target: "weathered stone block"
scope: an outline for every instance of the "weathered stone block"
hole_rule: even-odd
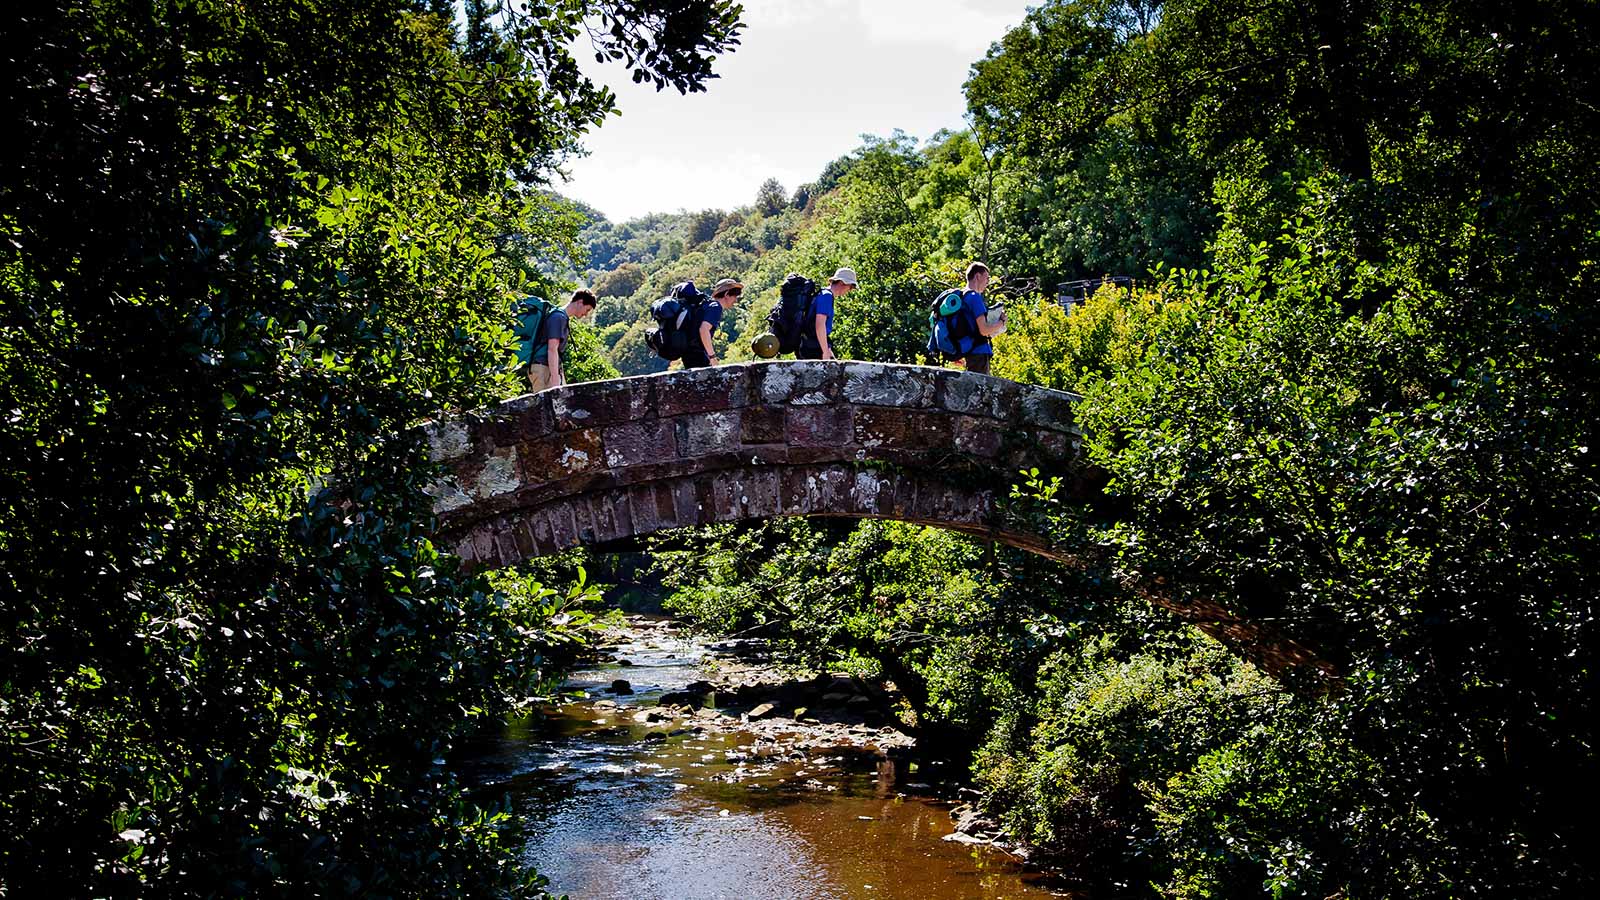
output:
[[[863,515],[886,515],[892,510],[895,485],[895,478],[888,473],[870,470],[859,470],[855,474],[851,490],[851,507],[854,511]]]
[[[478,567],[492,566],[495,561],[494,537],[492,523],[482,523],[471,530],[471,553],[468,558]]]
[[[993,511],[992,496],[985,492],[971,490],[953,485],[939,485],[926,482],[918,492],[915,513],[916,518],[925,521],[955,525],[982,526]]]
[[[677,451],[680,457],[695,457],[718,451],[734,450],[739,447],[741,434],[740,411],[735,410],[684,416],[676,419]]]
[[[778,469],[771,469],[750,473],[745,480],[745,492],[742,501],[746,516],[766,518],[777,515],[780,507],[780,481]]]
[[[845,367],[843,387],[844,398],[853,404],[908,408],[923,408],[933,405],[934,386],[938,371],[929,367],[851,362]]]
[[[1019,390],[1018,412],[1020,423],[1063,432],[1077,432],[1074,413],[1075,395],[1031,385],[1020,385]]]
[[[675,426],[671,420],[652,419],[610,427],[603,431],[603,442],[607,466],[617,468],[670,461],[677,458],[677,443]]]
[[[657,509],[657,517],[660,527],[664,529],[677,527],[681,524],[677,516],[676,505],[676,493],[672,484],[658,484],[649,486]]]
[[[648,377],[635,377],[571,385],[542,392],[550,397],[551,408],[556,427],[563,431],[602,428],[646,418],[652,416],[651,391],[652,378]]]
[[[1017,400],[1019,386],[1014,382],[990,376],[955,370],[940,370],[938,377],[938,405],[949,411],[998,419],[1010,419]]]
[[[994,420],[964,415],[951,416],[953,446],[961,452],[988,459],[996,458],[1001,451],[1003,440],[998,423]]]
[[[570,502],[580,545],[589,545],[600,541],[598,523],[591,502],[586,498],[578,498]]]
[[[840,376],[845,364],[834,361],[786,361],[752,365],[752,376],[760,382],[760,399],[767,403],[802,405],[819,405],[833,403],[840,398]]]
[[[472,426],[473,442],[479,446],[499,447],[514,445],[549,435],[554,429],[554,421],[548,392],[523,395],[476,412],[467,417]]]
[[[863,451],[848,444],[811,447],[788,446],[786,450],[786,460],[789,465],[804,466],[851,461],[856,461]]]
[[[432,422],[421,426],[421,430],[429,447],[430,457],[434,462],[445,462],[466,456],[472,449],[471,436],[467,421],[453,420],[445,422]]]
[[[720,366],[670,372],[654,377],[654,409],[656,415],[663,418],[708,411],[733,409],[745,406],[747,402],[749,377],[746,366]]]
[[[858,408],[855,412],[855,442],[865,448],[889,448],[908,451],[917,451],[950,447],[952,442],[952,429],[951,416],[937,411],[885,408]]]
[[[914,515],[917,493],[919,489],[918,479],[903,474],[896,479],[890,510],[896,518],[904,518]]]
[[[719,520],[716,513],[715,476],[707,475],[695,479],[693,483],[695,498],[695,509],[697,517],[695,524],[702,525],[716,524]]]
[[[630,517],[635,534],[650,534],[666,526],[662,524],[660,508],[658,504],[656,487],[652,485],[638,485],[625,489]]]
[[[556,551],[579,545],[579,530],[571,504],[564,502],[550,504],[546,509],[546,518],[550,531],[550,544]]]
[[[1075,455],[1076,441],[1074,436],[1044,428],[1030,428],[1013,435],[1006,453],[1006,460],[1014,470],[1038,467],[1046,470],[1059,469],[1071,462]]]
[[[522,557],[517,547],[510,523],[503,519],[496,519],[493,524],[492,530],[495,551],[494,558],[495,563],[500,566],[510,565],[519,561]]]
[[[680,459],[675,456],[666,462],[641,464],[614,470],[618,484],[623,485],[646,484],[657,481],[677,478],[690,475],[702,470],[702,459]]]
[[[534,541],[540,548],[542,553],[551,553],[560,549],[555,542],[554,531],[551,525],[548,509],[538,509],[527,516],[527,526],[532,533]]]
[[[787,410],[785,426],[786,441],[792,447],[820,447],[835,448],[850,444],[853,436],[853,410],[848,405],[812,407],[792,407]]]
[[[728,521],[749,518],[763,518],[776,515],[779,507],[779,483],[776,471],[733,470],[719,473],[714,480],[714,504],[720,521]]]
[[[513,447],[498,448],[486,458],[473,481],[471,493],[478,499],[485,499],[512,492],[521,486],[522,481],[518,469],[517,448]]]
[[[433,511],[438,516],[470,505],[473,499],[454,477],[447,477],[432,483],[424,489],[425,493],[434,498]]]
[[[604,467],[606,463],[602,450],[600,433],[593,430],[563,432],[517,446],[521,481],[530,485],[542,484],[568,477],[578,473]]]
[[[812,470],[799,467],[783,470],[780,475],[779,492],[779,503],[780,513],[784,515],[800,515],[810,511],[811,498],[810,483]]]
[[[1045,462],[1055,465],[1059,465],[1068,461],[1074,456],[1075,441],[1071,435],[1045,429],[1035,430],[1034,436],[1040,452]]]
[[[636,533],[627,491],[607,491],[593,495],[590,505],[592,510],[599,542],[612,541],[632,536]]]
[[[785,442],[785,418],[786,408],[781,406],[762,405],[749,407],[743,410],[741,416],[741,443],[747,445],[756,445],[780,443]]]
[[[520,559],[529,559],[541,555],[543,551],[538,546],[529,516],[521,514],[511,524],[511,532]]]
[[[849,513],[853,511],[850,501],[850,489],[853,484],[853,472],[841,466],[829,466],[815,471],[810,487],[814,494],[812,513],[833,514]]]
[[[738,452],[738,459],[742,465],[753,466],[783,466],[792,463],[789,447],[781,442],[774,444],[752,445],[742,446]]]
[[[699,524],[700,516],[700,503],[693,481],[683,480],[672,483],[671,487],[674,512],[673,518],[675,526],[684,527]]]

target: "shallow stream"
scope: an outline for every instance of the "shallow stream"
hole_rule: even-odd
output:
[[[482,747],[462,767],[466,776],[489,790],[506,790],[528,830],[526,859],[549,878],[552,892],[577,898],[730,898],[910,898],[916,900],[1063,896],[1047,889],[1003,850],[943,840],[953,832],[949,800],[940,800],[908,755],[821,748],[800,756],[743,727],[711,710],[672,721],[637,721],[665,695],[706,677],[707,647],[666,628],[630,630],[615,652],[620,662],[576,672],[565,689],[589,695],[513,722],[499,739]],[[605,690],[618,677],[632,682],[633,695],[614,696]]]

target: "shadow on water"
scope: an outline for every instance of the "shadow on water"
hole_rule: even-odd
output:
[[[617,648],[633,666],[610,665],[576,673],[566,689],[590,696],[520,718],[458,765],[463,777],[489,791],[507,793],[527,832],[526,860],[550,878],[552,891],[578,898],[914,898],[922,900],[1059,896],[1002,851],[943,841],[953,830],[947,804],[925,795],[929,786],[904,782],[904,762],[858,751],[828,750],[824,756],[761,755],[756,735],[695,722],[636,722],[640,712],[700,677],[704,646],[659,633]],[[613,679],[626,676],[637,693],[597,700]]]

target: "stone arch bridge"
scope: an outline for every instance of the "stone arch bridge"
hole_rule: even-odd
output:
[[[1062,476],[1066,498],[1087,502],[1097,495],[1104,479],[1080,457],[1082,432],[1073,419],[1076,395],[952,369],[842,361],[787,361],[742,364],[578,384],[519,397],[455,420],[423,426],[433,459],[446,465],[447,477],[430,487],[439,521],[436,539],[475,568],[496,567],[581,545],[607,544],[673,528],[794,515],[893,519],[937,526],[993,540],[1071,564],[1077,563],[1040,536],[1001,518],[996,506],[1020,470],[1032,468]],[[1160,591],[1134,585],[1135,590],[1240,650],[1272,672],[1307,665],[1327,669],[1312,653],[1259,625],[1230,614],[1218,603],[1167,598]]]

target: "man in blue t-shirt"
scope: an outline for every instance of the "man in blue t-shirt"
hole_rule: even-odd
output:
[[[947,362],[964,358],[967,371],[988,375],[993,351],[991,337],[1004,329],[1005,323],[1003,313],[993,323],[988,320],[989,309],[983,294],[990,280],[989,270],[984,263],[975,261],[966,270],[966,289],[963,294],[963,304],[975,323],[977,334],[974,338],[972,348],[963,355],[945,355]]]
[[[711,301],[703,304],[700,309],[696,331],[682,357],[683,368],[688,369],[716,365],[717,361],[712,336],[714,331],[721,323],[725,310],[732,308],[742,296],[743,285],[735,279],[725,278],[718,281],[712,288]]]
[[[796,353],[796,359],[830,360],[835,358],[830,341],[835,309],[835,300],[845,296],[857,286],[857,276],[851,268],[839,268],[830,280],[829,288],[819,293],[813,300],[811,306],[812,315],[803,328],[800,345]]]

